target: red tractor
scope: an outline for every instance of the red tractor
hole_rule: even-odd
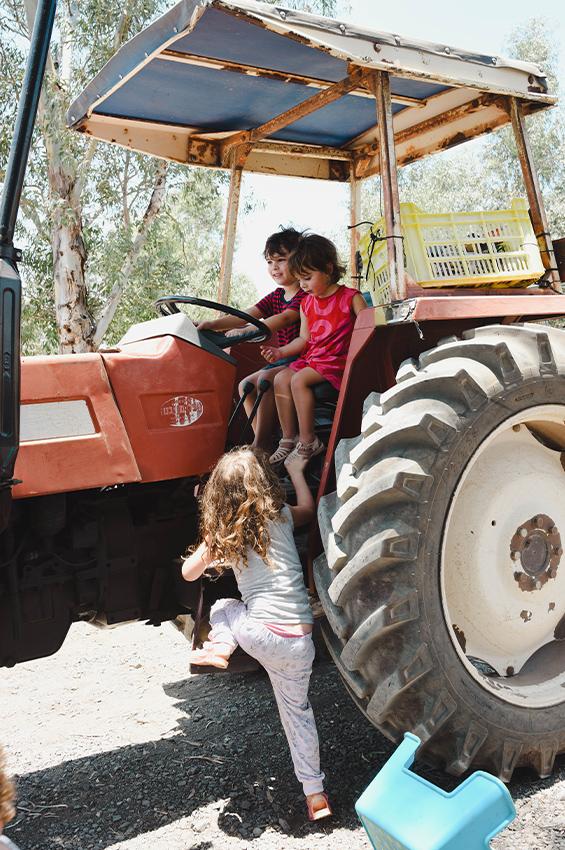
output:
[[[366,716],[391,740],[411,729],[422,739],[421,756],[441,762],[454,775],[480,765],[509,781],[515,766],[530,766],[546,777],[565,748],[565,477],[565,333],[545,321],[565,314],[559,270],[529,149],[524,118],[555,103],[539,67],[414,41],[248,0],[184,0],[122,48],[69,108],[68,126],[90,136],[170,160],[232,171],[217,310],[226,311],[242,170],[350,182],[352,224],[359,222],[359,182],[379,173],[385,202],[382,226],[373,229],[356,284],[371,291],[373,306],[358,315],[338,403],[324,410],[327,451],[318,475],[319,521],[307,540],[309,571],[325,611],[322,633],[347,689]],[[173,296],[160,299],[161,316],[133,327],[114,349],[80,356],[23,358],[19,374],[19,281],[12,237],[55,3],[44,0],[39,13],[0,216],[2,353],[0,579],[0,664],[6,666],[57,652],[73,622],[83,620],[105,626],[138,619],[155,623],[198,612],[200,591],[178,579],[178,557],[197,535],[197,486],[239,430],[233,415],[237,382],[257,368],[263,324],[240,341],[199,332],[177,304],[200,300]],[[511,123],[514,130],[527,194],[532,266],[524,253],[528,238],[510,222],[462,224],[457,234],[435,221],[422,245],[430,273],[416,272],[408,213],[398,202],[397,167]],[[206,588],[205,604],[223,593],[221,585]],[[353,229],[352,261],[358,253],[358,230]]]

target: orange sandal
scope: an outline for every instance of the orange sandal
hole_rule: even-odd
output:
[[[189,654],[189,661],[190,665],[203,665],[216,667],[222,669],[228,668],[229,658],[222,655],[214,647],[205,647],[193,650]]]
[[[306,801],[308,813],[308,819],[311,821],[316,821],[332,815],[333,814],[327,794],[323,792],[322,792],[306,796]]]

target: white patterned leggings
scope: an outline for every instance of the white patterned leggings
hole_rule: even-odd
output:
[[[319,741],[313,711],[308,699],[308,688],[315,651],[311,634],[289,638],[274,634],[259,621],[251,619],[243,602],[235,599],[220,599],[212,606],[210,616],[211,629],[209,640],[215,643],[228,644],[235,649],[237,645],[262,665],[270,678],[282,723],[288,742],[296,776],[302,784],[305,796],[323,791],[324,774],[320,770]]]

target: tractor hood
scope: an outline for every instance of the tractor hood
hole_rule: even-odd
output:
[[[213,167],[228,167],[234,144],[249,142],[254,146],[245,164],[248,171],[347,180],[353,170],[359,178],[378,171],[378,132],[371,71],[389,72],[397,159],[399,165],[454,145],[509,122],[508,96],[519,98],[526,114],[552,105],[556,99],[548,95],[545,75],[536,65],[403,38],[398,35],[362,29],[338,21],[248,0],[184,0],[123,46],[70,106],[67,126],[96,138],[173,161]]]

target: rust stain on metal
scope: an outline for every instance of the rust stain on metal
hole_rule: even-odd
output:
[[[532,592],[540,589],[546,584],[549,578],[555,578],[547,572],[540,576],[537,580],[523,573],[515,573],[514,576],[518,583],[521,590],[528,592]]]
[[[186,64],[211,66],[218,70],[274,80],[279,82],[296,84],[324,89],[331,85],[332,80],[325,80],[321,78],[304,75],[299,73],[284,71],[223,59],[217,59],[210,57],[204,58],[195,54],[181,52],[171,49],[167,49],[160,54],[159,58]]]
[[[562,292],[560,277],[557,268],[545,210],[540,190],[539,182],[531,154],[529,140],[526,134],[524,118],[524,112],[521,101],[514,97],[508,99],[510,107],[511,118],[518,155],[528,199],[532,224],[538,243],[544,268],[554,290],[558,293]]]
[[[520,616],[526,623],[530,621],[532,617],[532,612],[524,609],[520,612]]]
[[[349,163],[341,161],[335,161],[329,160],[329,179],[343,182],[348,179],[350,170]]]
[[[275,116],[268,121],[250,130],[235,133],[224,141],[221,146],[224,161],[233,147],[237,145],[252,143],[266,137],[304,117],[336,101],[356,88],[363,79],[367,76],[367,72],[361,68],[355,68],[348,76],[303,101]]]
[[[531,592],[541,589],[550,579],[555,579],[563,551],[559,532],[554,522],[548,515],[538,514],[518,526],[510,542],[510,556],[513,562],[519,564],[522,569],[514,571],[514,578],[522,591]]]
[[[554,602],[550,602],[548,606],[548,613],[549,613],[555,609],[555,604]]]
[[[463,652],[466,652],[466,638],[463,630],[459,628],[456,624],[452,624],[453,629],[457,640]]]
[[[409,141],[415,137],[423,135],[428,132],[435,131],[440,127],[454,123],[460,120],[464,117],[475,112],[479,109],[493,104],[496,99],[491,95],[486,94],[481,97],[474,100],[452,108],[442,113],[419,122],[395,134],[395,145],[397,146]],[[359,149],[359,154],[370,154],[374,152],[375,145],[371,144]]]

